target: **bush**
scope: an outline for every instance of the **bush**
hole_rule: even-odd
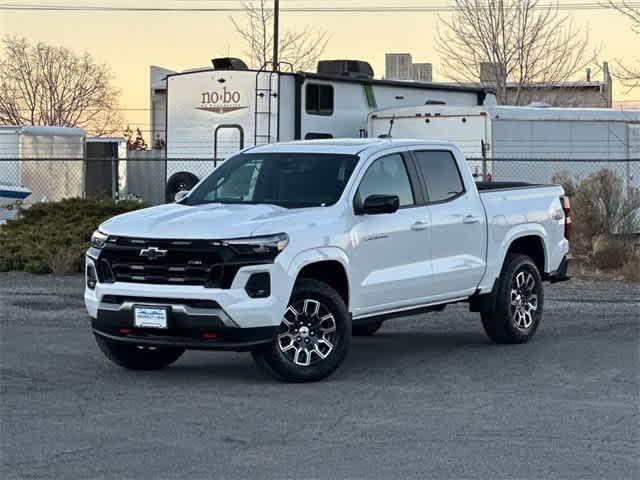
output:
[[[640,249],[636,249],[628,258],[621,270],[622,275],[626,280],[636,282],[640,282]]]
[[[571,200],[573,227],[572,247],[574,251],[587,253],[593,251],[593,243],[596,238],[603,235],[609,237],[615,234],[627,234],[640,232],[640,191],[636,188],[625,188],[623,179],[610,169],[602,169],[581,181],[572,178],[568,172],[558,172],[551,180],[562,185]]]
[[[0,228],[0,271],[20,270],[35,273],[69,274],[82,271],[84,263],[84,254],[89,245],[91,235],[100,223],[113,216],[146,206],[138,201],[124,201],[116,203],[110,199],[102,198],[83,199],[73,198],[57,202],[39,203],[22,210],[19,218],[9,221]]]
[[[594,238],[591,255],[590,256],[591,260],[596,267],[602,269],[617,269],[623,267],[632,254],[632,249],[629,243],[621,240],[609,237],[610,236],[601,235]]]

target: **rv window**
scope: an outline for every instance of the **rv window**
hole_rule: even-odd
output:
[[[332,139],[333,135],[326,133],[309,132],[305,135],[304,139],[306,140],[323,139]]]
[[[306,113],[314,115],[332,115],[334,107],[334,90],[332,85],[319,84],[309,83],[306,88]]]

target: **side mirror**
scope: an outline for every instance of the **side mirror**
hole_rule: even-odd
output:
[[[399,197],[395,195],[370,195],[365,200],[358,213],[363,214],[368,214],[372,215],[379,214],[388,214],[396,212],[399,208]]]
[[[176,193],[174,198],[175,202],[179,202],[185,198],[189,193],[189,190],[181,190]]]

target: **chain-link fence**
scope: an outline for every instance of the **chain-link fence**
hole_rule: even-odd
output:
[[[82,159],[49,158],[45,159],[0,159],[0,206],[6,206],[20,201],[25,204],[47,201],[55,201],[70,197],[108,196],[115,199],[138,198],[153,205],[169,202],[177,191],[190,188],[199,179],[213,171],[224,160],[202,159],[167,159],[146,154],[123,159],[102,158]],[[516,181],[535,183],[552,183],[557,180],[559,174],[572,179],[576,184],[603,169],[611,170],[622,181],[626,191],[640,189],[640,158],[631,159],[583,160],[514,158],[472,159],[467,160],[475,180]]]

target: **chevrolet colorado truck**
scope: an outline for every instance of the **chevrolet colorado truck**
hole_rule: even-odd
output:
[[[475,183],[460,151],[453,144],[416,140],[363,139],[295,142],[250,147],[225,162],[188,192],[180,192],[174,203],[123,214],[104,222],[94,234],[86,258],[86,287],[84,299],[99,348],[114,363],[130,369],[160,369],[176,361],[187,349],[249,351],[260,366],[282,381],[317,381],[331,374],[345,361],[353,335],[372,335],[390,318],[440,310],[450,303],[468,302],[470,310],[479,313],[485,332],[495,343],[526,343],[538,329],[543,315],[544,283],[566,280],[571,226],[570,208],[561,186],[503,182]]]

